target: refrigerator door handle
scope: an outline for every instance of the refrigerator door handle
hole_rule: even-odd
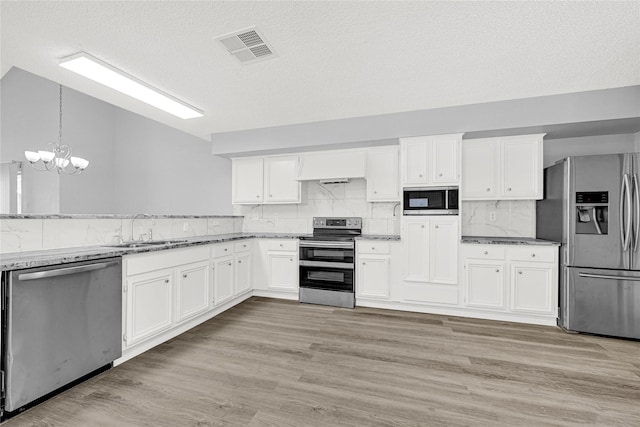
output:
[[[635,222],[634,227],[634,240],[633,251],[637,251],[639,241],[640,233],[640,187],[639,183],[638,174],[633,174],[634,190],[634,198],[635,202],[634,211]]]
[[[619,276],[607,275],[596,274],[586,273],[578,273],[579,277],[588,278],[593,278],[611,280],[635,281],[640,281],[640,277]]]
[[[627,251],[630,245],[631,211],[631,199],[629,179],[629,175],[625,173],[623,177],[623,181],[621,189],[620,206],[620,212],[619,216],[620,220],[621,240],[623,251]],[[626,211],[626,224],[624,224],[625,216],[625,209]]]

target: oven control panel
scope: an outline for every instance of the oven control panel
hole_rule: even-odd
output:
[[[313,227],[316,228],[355,229],[358,229],[362,227],[362,218],[358,217],[337,218],[333,217],[313,217]]]

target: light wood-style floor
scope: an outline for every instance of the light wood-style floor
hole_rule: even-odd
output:
[[[78,386],[7,422],[7,427],[26,426],[330,426],[640,426],[640,342],[568,334],[556,328],[362,308],[353,310],[300,304],[296,302],[254,297],[188,332]]]

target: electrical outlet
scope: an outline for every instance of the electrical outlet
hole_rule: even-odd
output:
[[[183,232],[187,232],[189,229],[189,223],[187,222],[183,222],[183,228],[182,226]]]
[[[253,214],[252,216],[252,220],[256,221],[259,220],[259,214]]]
[[[220,224],[221,223],[217,220],[212,220],[211,222],[210,220],[210,225],[215,226],[219,226]]]
[[[489,215],[489,220],[492,221],[496,221],[496,212],[490,212]]]

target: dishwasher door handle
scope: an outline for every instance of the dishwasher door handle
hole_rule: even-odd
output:
[[[42,271],[30,273],[23,273],[18,275],[18,280],[21,281],[37,280],[38,279],[56,277],[87,272],[103,269],[117,264],[117,261],[111,261],[73,267],[62,268],[51,270]]]

